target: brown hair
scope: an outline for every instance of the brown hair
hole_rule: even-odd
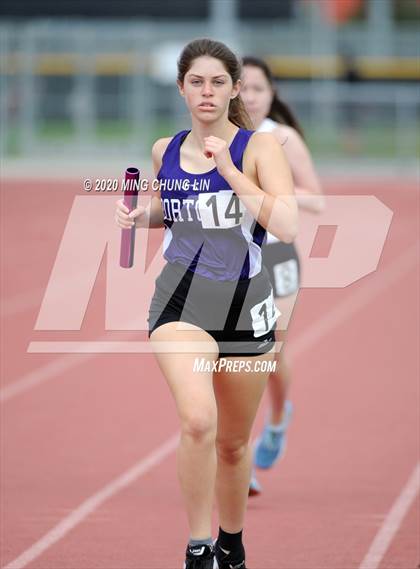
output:
[[[192,41],[186,45],[182,52],[178,61],[178,74],[177,78],[180,83],[183,83],[186,74],[191,67],[194,60],[199,57],[204,56],[212,57],[221,61],[229,74],[234,86],[241,77],[241,63],[232,51],[224,44],[220,42],[206,38],[200,38]],[[239,93],[235,98],[230,100],[228,115],[229,120],[238,126],[246,129],[253,130],[253,126]]]
[[[292,127],[304,138],[303,130],[294,114],[290,108],[279,96],[275,86],[273,74],[267,64],[262,60],[256,57],[250,56],[245,56],[242,60],[242,66],[252,66],[261,69],[268,81],[273,91],[273,96],[268,118],[280,123],[285,124]]]

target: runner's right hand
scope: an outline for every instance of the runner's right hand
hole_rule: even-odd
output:
[[[126,205],[124,203],[122,198],[116,202],[115,221],[117,225],[123,229],[127,229],[135,226],[136,225],[138,226],[140,222],[144,220],[146,216],[146,208],[143,206],[139,206],[130,212]]]

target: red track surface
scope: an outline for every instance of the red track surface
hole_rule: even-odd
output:
[[[349,185],[338,179],[327,186],[329,194],[374,194],[395,212],[378,270],[346,288],[302,289],[289,333],[289,353],[293,355],[293,398],[296,409],[285,460],[276,468],[258,475],[265,489],[261,497],[250,500],[245,535],[249,565],[251,569],[358,569],[376,534],[417,464],[419,447],[418,424],[418,275],[414,256],[398,263],[418,237],[418,194],[414,183]],[[27,191],[23,182],[2,183],[2,297],[6,312],[2,320],[2,387],[11,386],[39,368],[46,380],[2,402],[2,568],[21,555],[84,502],[138,462],[146,458],[178,431],[175,409],[164,380],[152,355],[146,354],[65,355],[27,354],[29,341],[54,338],[54,333],[34,332],[33,328],[74,195],[81,192],[77,183],[33,182]],[[96,508],[26,566],[45,569],[175,569],[181,567],[188,530],[176,479],[174,451]],[[415,569],[419,563],[418,501],[413,501],[378,568],[383,569]],[[81,332],[61,333],[60,339],[96,338],[103,335],[104,270],[103,266]],[[339,308],[340,320],[317,332],[318,323]],[[48,375],[48,362],[73,362]],[[316,338],[309,342],[298,342],[308,330],[313,330]],[[260,429],[265,415],[262,406],[255,429]]]

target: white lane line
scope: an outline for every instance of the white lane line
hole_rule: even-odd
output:
[[[360,569],[378,569],[380,564],[399,529],[408,511],[415,500],[420,488],[420,463],[418,463],[411,475],[408,481],[397,498],[376,535],[368,551],[359,568]]]
[[[169,439],[155,450],[148,456],[141,460],[128,470],[105,486],[82,503],[48,532],[44,536],[11,562],[2,568],[4,569],[21,569],[36,559],[54,544],[60,540],[104,503],[107,500],[145,474],[160,463],[177,448],[179,440],[179,433]]]
[[[41,304],[44,292],[40,289],[35,291],[28,291],[17,294],[9,298],[2,298],[0,301],[0,316],[2,319],[9,318],[23,312],[26,312],[27,310],[34,309]]]
[[[386,268],[376,273],[376,279],[369,280],[365,286],[361,286],[352,293],[351,298],[345,300],[338,304],[330,311],[316,321],[291,342],[287,349],[291,357],[295,357],[306,350],[317,342],[320,338],[326,334],[355,312],[368,304],[372,300],[372,296],[376,296],[393,285],[407,273],[413,269],[419,262],[419,250],[417,244],[414,244]]]
[[[93,359],[98,355],[94,352],[82,353],[76,354],[65,354],[61,357],[47,363],[29,372],[19,379],[7,385],[0,390],[0,405],[40,384],[53,378]],[[105,341],[100,338],[98,343]],[[136,337],[135,333],[130,337]]]
[[[18,380],[11,383],[0,390],[0,403],[4,403],[36,386],[73,368],[92,359],[96,355],[92,354],[83,354],[78,356],[72,355],[67,355],[49,362],[42,366],[26,374]]]

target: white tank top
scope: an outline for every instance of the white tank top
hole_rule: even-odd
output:
[[[276,122],[269,118],[265,118],[260,125],[257,130],[257,132],[272,132],[276,127],[277,129],[278,125]],[[279,242],[279,239],[267,231],[267,244]]]

